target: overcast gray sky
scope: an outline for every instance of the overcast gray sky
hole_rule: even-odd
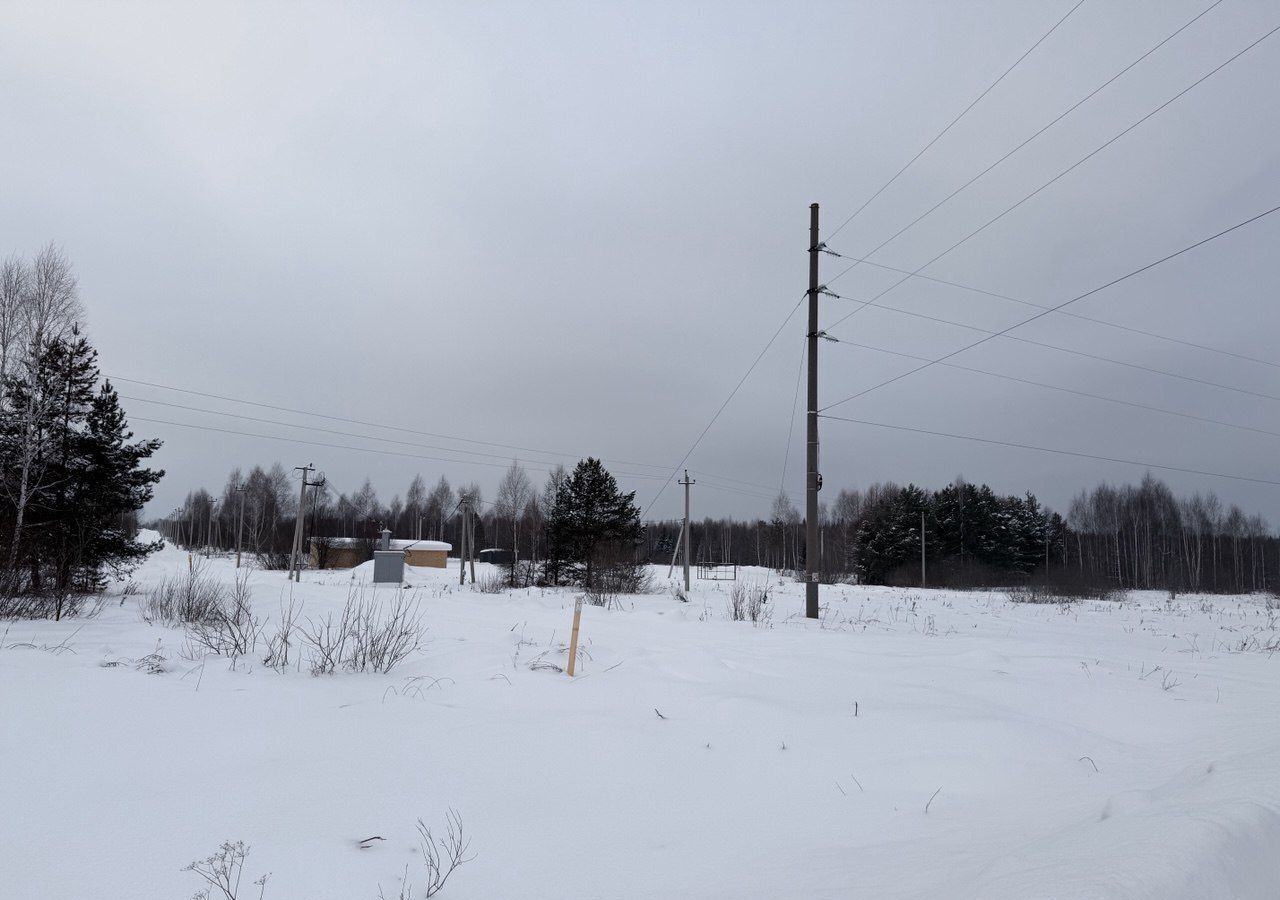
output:
[[[825,234],[849,216],[1073,6],[1075,2],[881,2],[837,4],[387,3],[347,4],[6,3],[0,11],[0,254],[33,252],[52,238],[72,258],[106,374],[467,439],[618,460],[616,471],[657,473],[679,461],[806,287],[808,203],[821,203]],[[1280,203],[1280,37],[1277,33],[926,270],[925,274],[1045,305],[1063,301]],[[166,440],[158,461],[168,471],[150,511],[168,511],[195,485],[218,489],[233,465],[315,462],[343,492],[370,475],[385,502],[417,473],[492,486],[512,455],[537,468],[558,457],[291,415],[119,381],[137,432]],[[829,411],[832,415],[1280,481],[1280,438],[936,366]],[[843,254],[865,254],[1211,4],[1211,0],[1088,1],[830,243]],[[913,271],[1279,24],[1275,2],[1227,0],[1021,151],[874,255],[883,264]],[[1280,433],[1280,369],[1053,314],[1015,335],[1254,392],[1236,392],[998,338],[949,362]],[[1071,306],[1076,313],[1277,363],[1280,213]],[[1011,493],[1031,490],[1059,509],[1084,485],[1141,478],[1141,468],[824,420],[824,494],[885,479],[939,486],[959,473]],[[764,515],[780,483],[805,326],[797,313],[689,461],[699,478],[695,514]],[[975,340],[981,333],[869,308],[831,331],[849,340],[933,359]],[[1036,312],[1008,301],[912,278],[880,302],[997,331]],[[822,344],[822,403],[831,403],[919,364],[870,350]],[[1205,489],[1280,521],[1280,488],[1157,470],[1179,493]],[[494,454],[449,462],[305,445],[142,422],[141,417],[455,460],[422,444]],[[845,297],[870,298],[899,276],[863,265],[830,286]],[[143,398],[352,432],[341,436],[155,405]],[[803,421],[797,419],[785,484],[797,498],[803,486]],[[623,477],[647,505],[662,479]],[[823,299],[824,325],[853,309],[848,300]],[[670,487],[653,514],[674,514],[679,490]],[[824,279],[847,264],[824,256]]]

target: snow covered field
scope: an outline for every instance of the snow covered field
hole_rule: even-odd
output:
[[[822,623],[804,621],[802,587],[759,569],[739,574],[773,587],[769,626],[727,620],[728,583],[696,583],[688,604],[663,593],[625,598],[622,609],[583,611],[583,662],[576,679],[533,662],[563,664],[574,596],[568,589],[486,594],[457,586],[457,570],[411,570],[427,632],[423,648],[387,675],[276,673],[255,659],[191,658],[181,630],[145,624],[137,608],[150,584],[187,566],[185,553],[166,548],[135,575],[143,594],[118,597],[94,620],[0,624],[0,891],[4,898],[180,898],[202,886],[183,866],[230,839],[251,845],[241,897],[259,896],[247,882],[269,871],[269,900],[395,897],[404,871],[420,882],[416,820],[441,829],[449,808],[460,813],[474,854],[438,895],[447,900],[511,898],[1276,897],[1280,895],[1280,657],[1258,649],[1280,637],[1280,617],[1259,597],[1131,596],[1126,602],[1027,607],[993,594],[850,587],[825,588]],[[294,592],[305,620],[343,607],[351,572],[306,573]],[[288,588],[283,572],[253,572],[254,602],[270,634]],[[213,559],[212,569],[229,582],[233,563]]]

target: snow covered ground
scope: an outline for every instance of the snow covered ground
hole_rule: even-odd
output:
[[[143,623],[137,596],[114,597],[97,619],[0,624],[0,897],[177,899],[202,886],[183,866],[231,838],[251,845],[241,897],[259,896],[247,882],[269,871],[269,900],[396,897],[404,871],[420,882],[416,820],[441,828],[447,809],[459,811],[475,854],[438,895],[447,900],[510,898],[1280,897],[1280,657],[1256,649],[1280,636],[1264,598],[1131,596],[1126,602],[1026,607],[994,594],[851,587],[825,587],[822,623],[804,621],[802,587],[759,569],[739,574],[773,586],[769,626],[727,620],[728,583],[696,583],[688,604],[664,593],[625,598],[622,609],[585,608],[582,637],[586,654],[576,679],[533,661],[564,663],[574,594],[540,588],[491,595],[460,587],[455,569],[411,571],[427,632],[424,647],[388,675],[278,673],[255,659],[190,658],[182,631]],[[342,608],[352,574],[307,572],[294,591],[306,619]],[[290,590],[282,572],[253,572],[254,606],[271,621]],[[185,553],[166,548],[134,576],[143,589],[187,565]],[[232,562],[212,560],[213,571],[230,582]]]

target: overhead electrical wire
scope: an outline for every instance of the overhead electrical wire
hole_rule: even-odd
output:
[[[1072,15],[1083,5],[1084,0],[1079,0],[1057,21],[976,97],[900,169],[847,218],[831,232],[830,237],[833,237],[854,220],[869,205],[897,180],[960,121]]]
[[[509,464],[410,453],[379,448],[359,447],[318,441],[292,436],[255,433],[212,426],[158,419],[149,417],[130,416],[130,421],[146,422],[248,437],[281,441],[313,446],[397,456],[416,459],[499,468],[507,468]],[[651,473],[619,472],[627,477],[659,479],[662,475]],[[530,465],[526,467],[539,471],[549,472],[554,470],[543,465]]]
[[[1074,349],[1001,332],[966,323],[905,309],[900,307],[877,304],[874,309],[964,329],[1073,356],[1115,365],[1160,376],[1240,394],[1280,402],[1280,396],[1174,372],[1102,355]],[[868,306],[870,301],[851,301]],[[834,294],[838,299],[847,299]],[[837,340],[844,340],[833,336]]]
[[[1280,25],[1277,25],[1159,105],[1126,127],[1106,141],[1004,210],[942,251],[901,279],[883,290],[868,302],[872,304],[921,272],[934,264],[1011,213],[1099,153],[1119,140],[1259,45],[1280,30]],[[855,263],[825,282],[828,286],[856,267]],[[828,327],[835,327],[858,313],[860,308],[844,316]]]
[[[120,399],[132,402],[139,402],[187,411],[238,419],[252,422],[306,430],[342,436],[459,454],[510,460],[510,454],[489,453],[484,451],[461,449],[335,429],[324,428],[320,426],[286,422],[241,414],[139,397],[120,395]],[[459,462],[466,462],[470,460],[455,460]]]
[[[113,375],[105,375],[108,380],[140,385],[180,393],[299,415],[423,436],[544,455],[581,458],[579,454],[561,452],[475,439],[435,432],[429,432],[401,426],[369,421],[288,407],[252,400],[211,393],[154,382]],[[626,460],[600,458],[606,462],[666,470],[666,465],[658,465]],[[459,450],[455,452],[470,452]]]
[[[582,459],[586,454],[553,451],[480,440],[333,415],[280,406],[245,398],[216,394],[120,376],[108,375],[109,380],[137,384],[164,390],[301,415],[418,435],[428,436],[549,456],[558,456],[568,459]],[[502,454],[402,441],[378,436],[324,428],[300,423],[284,422],[146,398],[122,396],[122,399],[270,424],[437,450],[464,455],[476,455],[497,458],[509,458],[509,454]],[[701,477],[737,484],[767,492],[773,490],[769,486],[710,472],[698,470],[694,473]],[[667,465],[600,457],[601,461],[622,465],[638,466],[666,471]],[[546,465],[546,460],[533,460]]]
[[[1280,368],[1277,362],[1142,329],[1069,311],[1059,311],[1055,314],[1162,341],[1181,346],[1274,368]],[[917,273],[915,278],[1038,309],[1049,309],[1050,307],[1020,298],[933,276]],[[876,262],[864,257],[858,260],[872,267],[909,275],[913,273],[908,270]],[[836,257],[850,259],[855,258],[824,247],[823,252]],[[877,308],[906,312],[898,308],[877,304]],[[869,305],[871,301],[853,300]]]
[[[832,237],[854,220],[863,210],[899,178],[989,93],[999,84],[1082,5],[1085,0],[1078,0],[1069,10],[1042,35],[997,78],[992,82],[899,170],[847,218],[830,233]],[[803,301],[802,296],[739,381],[685,454],[680,463],[671,472],[657,493],[645,508],[646,513],[657,501],[688,458],[692,454],[738,391]],[[787,452],[790,445],[789,437]]]
[[[1196,415],[1184,412],[1089,392],[964,365],[943,362],[936,364],[949,368],[1082,397],[1214,425],[1256,433],[1280,438],[1280,432]],[[927,357],[841,339],[832,339],[842,346],[861,349],[919,361],[932,361]]]
[[[505,464],[471,460],[462,460],[376,448],[362,447],[318,441],[289,436],[256,433],[218,427],[138,416],[131,416],[129,421],[173,426],[210,432],[326,448],[440,462],[506,468]],[[770,499],[769,495],[716,484],[708,483],[707,488],[766,500]],[[658,480],[663,475],[652,473],[618,472],[621,477]],[[554,470],[541,466],[528,464],[527,468],[537,471],[549,472]]]
[[[940,208],[1056,125],[1153,54],[1223,2],[1223,0],[1215,0],[1211,4],[1135,59],[1043,126],[936,203],[875,247],[861,255],[861,259],[855,260],[850,268],[855,268],[868,257],[873,256]]]
[[[785,447],[784,457],[779,485],[779,493],[785,493],[785,482],[798,405],[799,394],[804,372],[804,363],[807,353],[807,337],[802,345],[791,414],[788,429],[788,435]]]
[[[1171,471],[1280,487],[1280,481],[1169,465],[1069,450],[939,431],[854,418],[821,414],[821,418],[913,433],[975,442],[1041,452]]]
[[[833,408],[903,379],[989,341],[1005,335],[1014,330],[1147,271],[1162,264],[1258,221],[1280,210],[1280,206],[1275,206],[1133,270],[1020,321],[915,368],[821,408],[820,412]]]
[[[642,519],[662,495],[666,488],[698,446],[754,370],[794,315],[807,296],[807,290],[789,311],[761,350],[721,404],[681,459],[668,475],[655,495],[645,507],[642,513]]]

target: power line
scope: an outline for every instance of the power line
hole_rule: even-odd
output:
[[[1079,100],[1056,117],[921,214],[871,250],[863,253],[861,257],[870,257],[877,253],[1018,152],[1072,113],[1180,34],[1209,12],[1221,4],[1224,0],[1214,0],[1214,2],[1166,37]],[[856,260],[850,268],[855,268],[862,260]]]
[[[823,410],[829,409],[888,385],[944,361],[1022,326],[1138,275],[1166,262],[1253,223],[1280,210],[1280,205],[1269,209],[1129,272],[1110,281],[1018,322],[998,332],[989,335],[922,365],[827,406]]]
[[[366,422],[356,419],[277,406],[247,399],[214,394],[162,384],[117,376],[106,376],[112,380],[143,385],[176,392],[280,411],[408,433],[440,437],[487,446],[505,447],[513,450],[569,458],[580,458],[584,455],[543,450],[427,432],[382,423]],[[121,399],[195,412],[343,436],[436,450],[456,454],[506,459],[508,455],[406,441],[369,434],[324,428],[319,426],[288,422],[146,398],[121,395]],[[704,478],[723,481],[767,492],[773,491],[770,486],[702,470],[695,471]],[[666,470],[665,465],[607,458],[601,457],[604,462]],[[440,461],[468,463],[473,460],[459,459],[441,459]],[[642,477],[657,478],[658,474],[646,474]],[[536,463],[547,464],[546,460],[532,460]],[[535,466],[540,472],[551,470]],[[772,495],[768,494],[763,497],[768,500]]]
[[[1014,448],[1136,466],[1275,486],[1280,486],[1280,481],[1174,466],[1047,447],[951,433],[879,422],[823,414],[821,418],[888,429]]]
[[[670,483],[704,438],[780,334],[807,296],[807,291],[788,312],[773,334],[703,429],[677,465],[672,469],[651,501],[647,504],[642,513],[642,519],[657,501]]]
[[[1269,360],[1158,333],[1073,312],[1056,312],[1059,315],[1190,348],[1280,369],[1280,363]],[[914,277],[927,281],[1038,309],[1050,309],[1050,307],[1024,299],[917,272]],[[862,263],[876,268],[908,275],[913,274],[908,270],[872,261],[868,258],[851,257],[829,249],[823,249],[825,253],[839,258],[854,259]],[[906,312],[898,308],[877,304],[877,308]],[[871,301],[853,301],[869,305]]]
[[[705,479],[718,479],[722,481],[728,482],[732,485],[739,485],[767,492],[774,490],[771,486],[763,484],[711,473],[704,470],[697,470],[690,468],[689,471],[693,474],[698,475]]]
[[[798,369],[792,409],[789,423],[788,436],[785,448],[784,458],[779,485],[779,493],[783,493],[785,488],[785,479],[793,435],[801,383],[803,378],[806,344],[802,342],[802,347]]]
[[[945,367],[1082,397],[1206,423],[1280,438],[1280,432],[1213,419],[1179,411],[1083,391],[1001,373],[952,363],[938,363]],[[930,361],[929,357],[922,356],[840,339],[836,339],[837,344],[922,361]]]
[[[374,422],[281,406],[257,401],[210,393],[165,384],[134,379],[116,375],[106,375],[109,380],[141,385],[169,391],[294,414],[418,435],[486,446],[498,447],[522,452],[569,458],[581,458],[581,454],[560,452],[468,438],[447,434],[423,431],[390,424]],[[648,468],[666,469],[665,465],[658,465],[618,459],[610,459],[601,457],[601,461],[624,465],[632,465]],[[462,449],[453,452],[470,452]]]
[[[342,436],[435,450],[445,452],[510,460],[510,454],[489,453],[477,450],[467,450],[354,432],[326,428],[319,426],[286,422],[241,414],[139,397],[120,395],[121,400],[145,403],[188,411],[232,418],[263,424],[275,425]],[[468,460],[456,460],[462,462]]]
[[[901,308],[881,304],[874,306],[877,310],[891,312],[910,317],[961,328],[1008,340],[1087,359],[1116,365],[1152,374],[1250,396],[1276,401],[1280,401],[1280,396],[1212,381],[1084,351],[1073,349],[1010,334],[1006,334],[977,326]],[[868,306],[870,301],[852,301]]]
[[[876,191],[827,237],[833,237],[849,224],[871,203],[889,187],[945,135],[984,98],[1011,73],[1042,43],[1051,35],[1083,4],[1084,0],[1079,0],[1069,11],[1042,35],[997,78],[990,84],[918,152],[896,173]]]
[[[120,395],[122,400],[145,403],[188,411],[238,419],[263,424],[275,425],[355,438],[473,456],[481,456],[507,460],[507,455],[447,447],[402,440],[363,433],[324,428],[319,426],[284,422],[241,414],[145,398]],[[764,491],[771,491],[770,486],[709,472],[698,471],[704,478],[729,482]],[[468,463],[474,460],[458,459],[448,461]],[[643,477],[657,478],[657,474],[648,474]],[[642,464],[654,468],[666,468],[662,466]]]
[[[263,434],[224,428],[143,417],[131,416],[131,421],[174,426],[183,428],[311,446],[439,462],[505,468],[505,464],[463,459],[455,459],[374,448],[337,444],[287,436]],[[771,500],[772,495],[708,482],[705,486],[711,489],[766,501]],[[652,473],[618,472],[621,477],[655,480],[664,476]],[[550,472],[554,470],[538,465],[525,465],[530,469],[542,472]]]
[[[409,453],[378,448],[358,447],[317,441],[287,436],[255,433],[217,427],[150,418],[130,416],[131,421],[175,426],[212,432],[336,449],[459,464],[485,466],[504,469],[508,466],[502,463],[441,457]],[[627,477],[657,479],[663,476],[651,473],[620,472],[619,474]],[[527,467],[537,471],[548,472],[553,470],[542,465],[528,465]]]
[[[1279,24],[1220,64],[1140,118],[1010,206],[941,252],[909,274],[882,291],[870,300],[872,304],[920,272],[929,267],[1009,214],[1078,167],[1160,112],[1280,30]],[[827,281],[829,285],[855,267],[856,263]],[[854,310],[829,327],[835,327],[861,310]]]

